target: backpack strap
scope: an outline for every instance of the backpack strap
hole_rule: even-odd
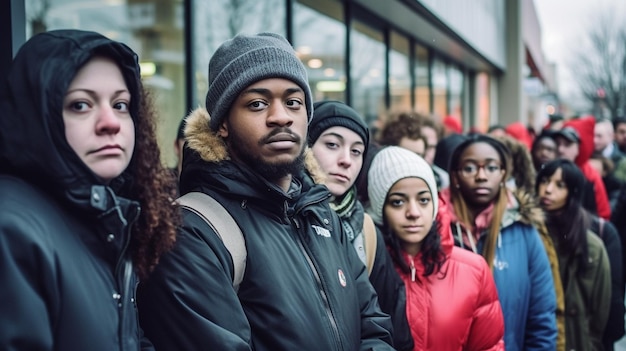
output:
[[[376,229],[373,221],[371,217],[366,213],[364,213],[364,217],[363,230],[366,258],[366,266],[368,271],[368,275],[371,274],[373,267],[375,259],[377,247],[377,240]]]
[[[604,219],[600,217],[599,217],[597,217],[599,222],[599,230],[598,234],[601,239],[603,235]]]
[[[176,201],[180,206],[196,214],[209,224],[214,231],[223,242],[230,254],[234,265],[233,287],[237,292],[243,279],[246,267],[246,259],[247,253],[245,243],[245,239],[241,230],[233,218],[221,204],[210,196],[201,192],[191,192],[179,197]]]

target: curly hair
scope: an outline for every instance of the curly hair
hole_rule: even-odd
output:
[[[398,114],[391,116],[389,120],[379,132],[376,139],[379,145],[386,146],[397,146],[402,138],[406,137],[412,140],[423,139],[420,128],[422,116],[414,112],[402,112]]]
[[[176,229],[180,221],[179,211],[173,203],[176,196],[176,181],[173,174],[162,164],[155,131],[156,116],[151,95],[140,85],[140,98],[138,114],[134,120],[135,124],[135,146],[133,158],[128,170],[133,177],[133,181],[130,187],[124,191],[126,196],[140,203],[141,209],[139,218],[132,230],[131,249],[135,266],[140,279],[145,279],[158,263],[161,255],[172,247],[176,238]]]

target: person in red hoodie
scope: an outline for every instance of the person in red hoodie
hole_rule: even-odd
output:
[[[504,350],[504,319],[493,276],[485,260],[479,255],[455,246],[450,228],[450,217],[444,203],[439,200],[434,174],[426,161],[418,155],[402,147],[390,146],[381,150],[373,159],[369,172],[369,184],[370,214],[383,231],[387,245],[397,271],[405,283],[407,299],[406,307],[407,317],[414,342],[414,350]]]
[[[588,116],[566,121],[562,129],[554,133],[554,137],[557,143],[557,149],[558,157],[573,161],[581,170],[586,179],[592,184],[593,188],[589,190],[594,194],[595,204],[595,208],[589,205],[585,205],[585,208],[595,213],[600,217],[609,221],[611,214],[610,205],[605,187],[600,174],[594,168],[589,161],[594,149],[594,136],[595,118],[591,116]],[[589,204],[589,201],[584,202]]]
[[[521,122],[515,122],[506,126],[505,131],[506,134],[516,139],[521,142],[530,150],[532,146],[534,140],[533,136],[525,125]]]

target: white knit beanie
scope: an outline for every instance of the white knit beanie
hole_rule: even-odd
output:
[[[388,146],[379,151],[373,159],[368,174],[368,191],[371,209],[370,214],[374,221],[379,225],[383,225],[383,209],[387,195],[392,186],[398,181],[405,178],[414,177],[422,179],[425,181],[431,193],[433,201],[433,215],[436,216],[438,209],[438,195],[436,181],[431,166],[421,157],[415,153],[404,148],[395,146]]]

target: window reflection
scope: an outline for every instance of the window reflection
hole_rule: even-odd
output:
[[[355,19],[351,33],[351,45],[350,49],[351,55],[350,69],[352,93],[352,107],[354,108],[365,117],[368,123],[375,121],[386,110],[384,98],[385,90],[385,48],[382,32],[371,27]],[[377,124],[373,127],[379,127]]]
[[[489,128],[490,124],[490,103],[491,105],[490,98],[491,83],[489,75],[487,73],[481,72],[476,75],[476,85],[477,112],[476,115],[478,120],[471,124],[474,125],[480,130],[485,131]]]
[[[390,71],[389,82],[391,101],[390,109],[395,110],[412,110],[411,91],[411,79],[409,63],[409,54],[410,46],[408,38],[405,37],[396,32],[392,32],[390,46],[389,67]]]
[[[454,66],[450,65],[449,68],[449,107],[450,107],[448,115],[455,117],[459,121],[463,121],[463,105],[462,107],[463,95],[464,79],[463,72],[458,68]]]
[[[184,5],[188,0],[92,0],[87,2],[80,0],[26,0],[27,36],[50,29],[73,28],[97,31],[115,40],[125,42],[139,54],[145,84],[153,92],[161,119],[157,131],[164,161],[170,166],[176,162],[172,146],[180,119],[187,113],[186,94],[191,94],[192,107],[203,106],[208,86],[208,64],[211,56],[220,44],[240,33],[252,34],[267,31],[286,35],[286,7],[289,0],[193,0],[192,61],[185,58],[185,37]],[[347,101],[346,88],[349,84],[351,91],[351,104],[375,129],[379,116],[386,116],[387,107],[393,110],[413,109],[424,114],[434,114],[439,120],[448,115],[489,127],[490,79],[489,74],[478,74],[471,89],[476,89],[476,122],[464,116],[465,74],[460,68],[447,64],[440,58],[430,59],[431,53],[427,47],[411,43],[411,38],[394,31],[389,32],[389,77],[385,73],[386,48],[382,27],[374,27],[371,21],[358,16],[352,20],[350,31],[350,71],[346,73],[346,26],[344,22],[344,2],[335,0],[293,0],[293,45],[308,71],[309,81],[315,100],[332,99]],[[185,64],[193,62],[193,87],[190,92],[185,91]],[[386,106],[386,83],[389,87],[390,106]]]
[[[220,1],[210,0],[193,1],[194,28],[192,28],[194,39],[193,49],[194,59],[194,72],[195,86],[194,99],[197,105],[204,106],[205,99],[208,86],[208,64],[213,53],[222,43],[240,33],[251,34],[262,32],[273,32],[286,36],[285,21],[285,0],[224,0]]]
[[[161,119],[157,127],[157,136],[164,162],[171,166],[176,162],[173,147],[179,121],[185,112],[184,57],[184,35],[183,2],[175,0],[141,1],[136,0],[118,1],[95,0],[87,2],[79,0],[51,1],[46,0],[27,0],[25,4],[27,23],[26,33],[28,37],[44,31],[69,28],[96,31],[112,39],[126,43],[139,55],[144,85],[153,93],[157,110]]]
[[[338,1],[302,1],[294,4],[294,37],[293,44],[300,58],[307,68],[309,81],[314,99],[316,101],[328,99],[345,101],[345,91],[347,78],[345,71],[345,50],[346,26],[342,23],[343,15],[343,6]]]
[[[440,121],[448,114],[447,101],[447,96],[448,78],[446,72],[446,64],[436,57],[433,61],[432,71],[433,101],[433,113]]]
[[[415,110],[420,113],[427,115],[430,114],[430,96],[428,56],[429,54],[426,48],[419,45],[415,45],[414,52],[415,61],[414,65],[415,87]]]

